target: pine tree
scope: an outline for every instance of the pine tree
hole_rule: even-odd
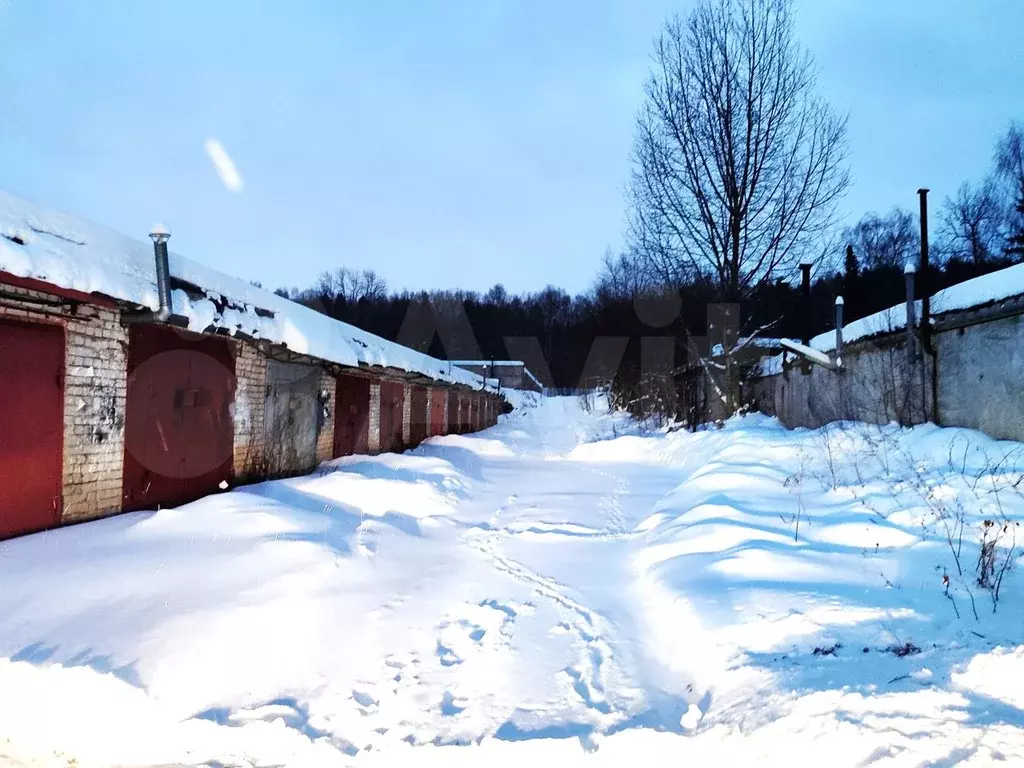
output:
[[[857,258],[852,245],[848,245],[846,250],[845,263],[845,281],[849,285],[855,282],[859,276],[859,266]]]
[[[1024,261],[1024,189],[1022,189],[1018,202],[1015,208],[1016,214],[1013,218],[1015,219],[1012,230],[1007,240],[1006,254],[1010,259]]]

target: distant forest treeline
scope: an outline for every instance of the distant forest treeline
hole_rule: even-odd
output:
[[[706,305],[717,300],[714,290],[701,285],[679,286],[678,317],[664,327],[654,327],[640,318],[675,313],[673,303],[646,311],[641,292],[622,291],[605,268],[592,289],[575,297],[552,285],[536,293],[509,295],[500,284],[483,294],[465,291],[421,293],[389,293],[384,282],[371,272],[355,273],[343,268],[322,276],[316,286],[306,289],[281,289],[277,293],[391,340],[398,340],[412,305],[426,301],[440,314],[451,313],[453,306],[461,306],[473,332],[475,348],[457,333],[447,336],[448,350],[437,333],[428,346],[416,344],[425,352],[442,359],[529,357],[505,339],[536,338],[548,370],[529,360],[545,384],[558,387],[577,387],[596,337],[629,337],[623,366],[638,367],[640,337],[667,336],[676,339],[678,363],[686,359],[686,334],[701,336],[706,333]],[[847,322],[897,304],[905,298],[903,268],[889,265],[861,268],[831,271],[812,281],[812,334],[832,328],[834,297],[844,295]],[[799,285],[781,279],[772,284],[760,286],[741,305],[741,328],[748,330],[772,324],[764,335],[800,338],[803,334],[803,307]],[[950,257],[932,271],[934,291],[1014,263],[1009,257],[974,263]]]

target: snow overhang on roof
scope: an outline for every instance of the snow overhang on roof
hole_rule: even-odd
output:
[[[169,256],[174,314],[184,318],[190,330],[201,332],[213,329],[235,335],[239,334],[286,346],[291,351],[348,367],[371,366],[391,368],[477,389],[489,388],[481,376],[382,338],[171,252]],[[159,307],[152,245],[82,219],[51,210],[0,191],[0,270],[18,277],[36,279],[64,289],[108,297],[140,307]]]
[[[504,360],[452,360],[451,363],[457,366],[524,366],[524,361]]]

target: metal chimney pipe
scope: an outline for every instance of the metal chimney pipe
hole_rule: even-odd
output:
[[[906,304],[906,337],[907,359],[908,365],[913,365],[917,359],[916,338],[915,334],[916,320],[915,271],[913,262],[909,261],[905,264]]]
[[[802,343],[806,346],[810,346],[811,332],[811,288],[810,277],[811,263],[807,262],[801,262],[800,267],[802,274],[803,319],[803,332]]]
[[[924,349],[932,355],[930,335],[930,317],[931,313],[930,300],[931,286],[929,256],[928,223],[928,205],[927,196],[929,191],[926,187],[918,190],[920,206],[920,287],[922,294],[921,338]]]
[[[149,235],[154,244],[155,269],[158,298],[158,310],[122,315],[122,324],[127,325],[139,323],[147,323],[166,322],[172,314],[172,305],[170,284],[169,263],[167,242],[170,236],[170,231],[163,224],[155,224]]]
[[[835,301],[835,364],[837,369],[841,371],[842,363],[843,341],[843,318],[844,300],[842,296],[838,296]]]

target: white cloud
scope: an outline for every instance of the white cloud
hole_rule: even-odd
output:
[[[244,190],[245,185],[233,161],[220,141],[214,138],[210,138],[205,141],[204,147],[221,181],[229,191],[239,193]]]

